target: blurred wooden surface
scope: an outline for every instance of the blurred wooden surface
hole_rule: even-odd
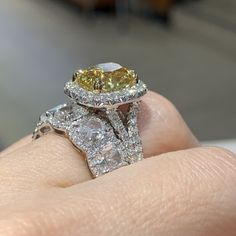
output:
[[[170,9],[173,4],[173,0],[146,0],[150,5],[150,7],[159,13],[164,15],[165,14],[170,11]]]
[[[111,8],[116,9],[116,8],[119,4],[120,6],[124,5],[132,5],[130,0],[66,0],[64,1],[77,3],[81,8],[85,10],[97,9],[107,9]],[[145,9],[150,12],[159,14],[161,16],[167,16],[171,10],[171,8],[174,2],[174,0],[136,0],[136,5],[139,5],[142,9],[142,6],[145,6]],[[139,10],[142,11],[141,9]]]
[[[115,3],[115,0],[65,0],[67,1],[77,3],[81,8],[86,10],[87,9],[91,10],[91,7],[104,8],[114,7]]]

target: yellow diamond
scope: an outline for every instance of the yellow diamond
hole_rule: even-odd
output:
[[[104,64],[99,64],[97,65],[84,70],[80,70],[75,73],[73,79],[74,77],[74,82],[86,90],[98,93],[102,93],[118,91],[134,86],[137,82],[137,76],[133,70],[129,70],[126,68],[121,66],[121,65],[114,63],[102,63]]]

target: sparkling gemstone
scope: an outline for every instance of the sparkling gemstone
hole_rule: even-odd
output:
[[[137,76],[133,70],[129,70],[121,65],[114,63],[102,63],[104,64],[99,64],[84,70],[80,70],[75,73],[73,78],[75,84],[77,84],[84,89],[93,92],[98,93],[102,93],[118,91],[134,86],[137,82]]]
[[[111,143],[107,144],[105,148],[102,151],[100,155],[103,156],[106,161],[108,165],[108,166],[113,167],[115,167],[122,163],[121,155],[120,154],[116,147]]]
[[[107,144],[102,150],[95,154],[92,158],[88,158],[88,163],[94,174],[97,176],[101,175],[112,170],[116,169],[121,166],[126,164],[122,161],[121,155],[114,143],[110,143],[108,142]]]
[[[73,114],[72,111],[72,107],[73,106],[67,105],[60,107],[55,111],[54,116],[56,119],[62,122],[69,121],[71,118]]]
[[[105,132],[106,132],[104,124],[99,120],[97,119],[91,118],[87,120],[81,120],[78,124],[77,122],[71,126],[73,126],[73,128],[71,129],[75,130],[75,134],[78,138],[78,141],[84,143],[85,146],[90,146],[96,144],[101,141],[104,137]]]
[[[102,132],[103,127],[100,121],[92,119],[88,121],[86,125],[87,135],[88,139],[91,140],[95,141],[103,138],[103,130]]]

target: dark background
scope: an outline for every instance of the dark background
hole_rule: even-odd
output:
[[[141,14],[115,14],[109,12],[87,13],[78,8],[74,5],[66,4],[62,1],[37,0],[0,0],[0,149],[6,146],[32,131],[40,114],[49,108],[63,102],[66,98],[63,92],[63,84],[70,79],[73,72],[76,68],[104,62],[114,61],[136,70],[151,90],[155,90],[170,99],[178,108],[189,125],[200,140],[230,139],[236,137],[236,0],[212,0],[190,1],[180,4],[175,4],[167,14],[171,17],[151,13]]]

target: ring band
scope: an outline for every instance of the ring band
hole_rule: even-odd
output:
[[[68,138],[78,150],[85,154],[89,168],[94,178],[119,168],[136,162],[143,159],[143,153],[141,141],[139,134],[137,121],[140,99],[147,91],[146,85],[142,81],[138,79],[137,75],[133,70],[129,70],[115,63],[103,63],[84,70],[79,70],[74,73],[72,80],[66,83],[64,90],[70,101],[47,111],[41,115],[39,121],[33,134],[33,140],[53,131]],[[122,111],[121,106],[125,106],[126,112]]]

